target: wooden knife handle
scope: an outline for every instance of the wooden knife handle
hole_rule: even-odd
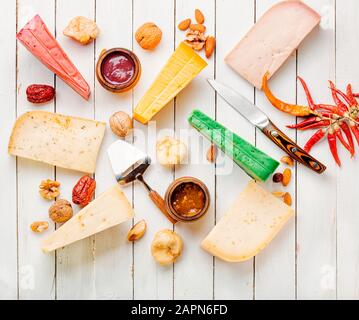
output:
[[[149,192],[149,196],[150,198],[160,211],[168,218],[171,223],[175,224],[178,221],[176,220],[170,216],[166,208],[164,199],[156,192],[157,191],[152,190]]]
[[[320,174],[326,170],[326,166],[321,163],[301,148],[287,136],[281,131],[271,122],[263,129],[263,133],[271,140],[291,157],[297,161],[303,164],[314,171]]]

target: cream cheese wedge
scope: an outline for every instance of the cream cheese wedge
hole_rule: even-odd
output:
[[[130,219],[135,215],[131,205],[118,185],[116,185],[111,188],[102,194],[85,207],[68,221],[42,242],[42,250],[47,253],[63,247],[117,225]]]
[[[203,241],[201,245],[203,249],[207,251],[214,256],[228,262],[240,262],[248,260],[256,255],[267,246],[294,214],[293,210],[279,199],[265,190],[257,183],[252,181],[239,196],[233,205],[225,215]]]

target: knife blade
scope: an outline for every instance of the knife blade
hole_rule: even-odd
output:
[[[324,172],[327,167],[306,152],[274,125],[268,116],[246,98],[230,87],[215,80],[208,79],[209,83],[212,87],[233,109],[239,113],[251,123],[260,130],[273,142],[291,157],[319,174]]]

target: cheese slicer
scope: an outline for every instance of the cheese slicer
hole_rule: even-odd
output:
[[[146,154],[132,145],[122,140],[118,140],[111,144],[107,151],[116,180],[120,185],[124,185],[136,180],[140,181],[144,185],[148,192],[149,197],[157,207],[174,225],[177,221],[172,218],[167,211],[164,200],[159,193],[152,189],[146,182],[143,177],[144,173],[151,164],[151,158]]]

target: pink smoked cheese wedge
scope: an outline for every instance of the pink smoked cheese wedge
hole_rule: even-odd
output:
[[[37,15],[29,21],[17,34],[17,39],[36,57],[48,68],[58,76],[85,99],[88,100],[90,93],[90,87],[86,81],[50,32],[45,24],[39,15]]]
[[[259,89],[262,89],[262,78],[268,70],[271,78],[274,74],[297,48],[303,40],[320,22],[321,16],[312,9],[300,1],[296,0],[291,0],[278,3],[269,9],[251,29],[247,34],[229,54],[225,59],[227,64],[249,82]]]

